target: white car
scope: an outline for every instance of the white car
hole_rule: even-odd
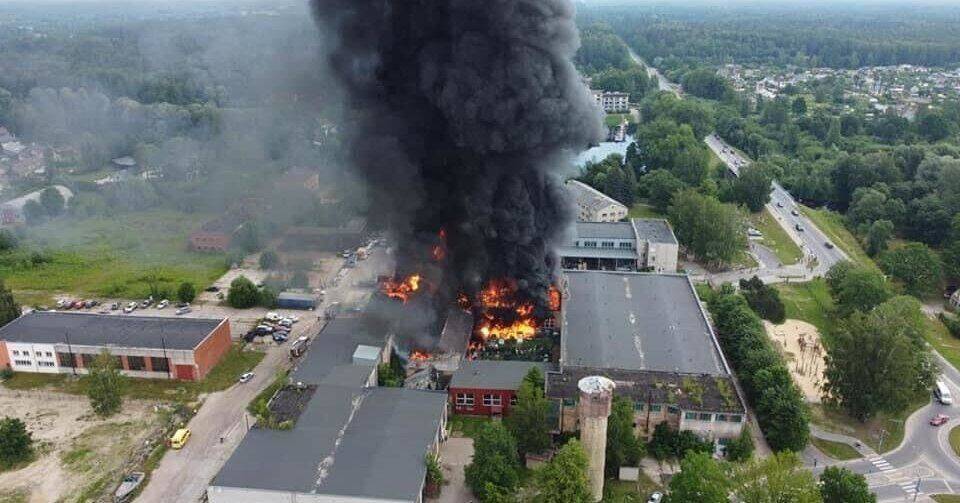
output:
[[[133,311],[137,309],[138,305],[136,302],[131,302],[124,308],[123,312],[128,314],[133,312]]]
[[[663,497],[663,493],[659,492],[655,492],[650,495],[650,496],[647,503],[659,503],[662,501]]]
[[[293,323],[292,319],[287,318],[283,318],[277,323],[280,325],[284,327],[291,327]]]
[[[268,312],[264,318],[266,320],[272,322],[276,322],[281,320],[282,318],[280,315],[274,312]]]
[[[163,309],[169,306],[169,301],[165,299],[158,303],[156,307],[158,309]]]
[[[244,383],[248,382],[253,378],[255,374],[252,372],[248,372],[243,374],[239,377],[239,381],[240,383]]]
[[[191,312],[192,310],[189,306],[185,306],[185,307],[180,308],[175,311],[175,315],[182,315]]]

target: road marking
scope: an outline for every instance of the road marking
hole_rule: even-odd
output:
[[[868,458],[871,463],[877,468],[884,472],[894,471],[894,467],[887,461],[883,457],[879,456],[876,456],[872,458]]]

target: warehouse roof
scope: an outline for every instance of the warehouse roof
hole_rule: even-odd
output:
[[[661,219],[645,219],[635,218],[630,220],[638,239],[656,243],[677,244],[676,238],[667,220]]]
[[[78,346],[113,346],[137,348],[162,348],[178,350],[194,349],[215,329],[226,319],[210,319],[109,315],[81,313],[32,311],[0,328],[0,340],[46,344],[68,343]]]
[[[557,248],[557,254],[561,257],[593,258],[637,260],[639,256],[636,249],[616,248],[592,248],[568,246],[562,246]]]
[[[518,390],[523,380],[532,367],[539,367],[543,373],[549,369],[549,365],[535,362],[516,361],[469,360],[461,363],[460,368],[453,374],[449,387],[456,388]]]
[[[683,373],[720,375],[728,373],[715,338],[690,281],[686,275],[595,271],[565,271],[566,289],[562,313],[561,366],[570,366],[636,370],[650,370]]]
[[[218,486],[397,500],[418,500],[426,470],[423,458],[437,437],[446,401],[445,393],[393,388],[368,388],[337,386],[319,386],[294,428],[288,431],[252,429],[211,484],[211,491],[216,492]]]
[[[353,355],[359,345],[383,347],[386,331],[373,320],[367,317],[336,317],[325,326],[311,343],[305,356],[301,358],[291,374],[291,381],[309,384],[323,384],[328,376],[341,366],[353,366]],[[371,366],[367,374],[373,370]]]
[[[629,222],[576,222],[574,225],[574,239],[604,239],[602,238],[615,239],[631,240],[635,239],[633,228]]]

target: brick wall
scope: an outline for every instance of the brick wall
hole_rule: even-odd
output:
[[[5,341],[0,341],[0,369],[9,368],[10,366],[9,354],[6,345]]]
[[[448,390],[448,398],[451,409],[455,414],[466,415],[509,415],[510,403],[516,392],[512,390],[482,389],[468,388],[458,388],[450,387]],[[456,399],[457,394],[462,394],[473,395],[474,401],[473,406],[457,406]],[[500,397],[500,406],[484,405],[484,395],[491,395]]]
[[[218,327],[211,332],[194,350],[194,358],[197,368],[196,379],[203,379],[209,372],[231,348],[231,333],[229,319],[224,319]]]

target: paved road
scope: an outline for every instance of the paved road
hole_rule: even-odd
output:
[[[224,391],[210,394],[188,425],[192,433],[191,438],[182,450],[168,452],[152,475],[150,481],[136,502],[141,503],[160,503],[196,501],[201,498],[210,482],[239,444],[254,421],[246,411],[247,404],[273,381],[277,371],[289,365],[288,350],[290,342],[280,346],[271,346],[265,358],[255,369],[255,377],[248,383],[235,385]],[[345,304],[362,302],[372,290],[377,276],[392,269],[391,259],[381,246],[375,250],[368,259],[360,262],[356,268],[348,269],[335,282],[331,279],[327,284],[332,284],[327,290],[327,301],[341,301]],[[301,315],[301,322],[296,325],[290,339],[294,340],[301,335],[315,337],[325,323],[317,316],[324,311],[322,303],[316,311]]]

